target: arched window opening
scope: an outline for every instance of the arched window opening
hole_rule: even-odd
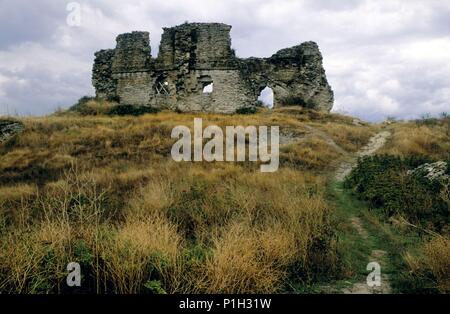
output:
[[[199,86],[199,90],[202,91],[203,94],[210,94],[213,92],[214,88],[212,77],[208,75],[202,75],[198,78]]]
[[[272,88],[271,88],[267,86],[260,92],[260,94],[258,97],[258,101],[259,101],[266,107],[272,109],[274,105],[274,94]]]
[[[213,92],[214,86],[213,87],[214,83],[211,83],[203,87],[203,94],[209,94]]]

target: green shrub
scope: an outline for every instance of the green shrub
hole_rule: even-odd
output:
[[[253,106],[251,107],[243,107],[236,110],[236,113],[239,114],[252,114],[256,113],[257,110],[255,106],[254,108]]]
[[[348,188],[352,188],[359,198],[369,202],[370,206],[375,210],[377,210],[389,217],[398,214],[403,216],[414,223],[420,224],[426,227],[439,230],[445,227],[449,222],[450,217],[447,204],[441,197],[440,191],[445,188],[443,184],[438,181],[429,181],[428,179],[418,176],[409,175],[407,170],[411,170],[422,164],[431,161],[426,157],[410,156],[406,158],[401,158],[397,156],[385,155],[375,155],[366,157],[359,159],[357,166],[348,177],[343,185]]]
[[[303,99],[305,98],[294,96],[288,96],[290,97],[286,97],[281,100],[280,103],[283,106],[300,106],[304,108],[314,109],[316,107],[316,103],[312,100],[311,99],[307,100]]]
[[[127,116],[125,115],[137,116],[149,113],[155,113],[159,111],[155,108],[146,106],[123,105],[118,103],[118,98],[114,97],[107,98],[109,100],[98,99],[94,97],[86,96],[80,98],[76,104],[69,108],[69,112],[76,112],[82,115],[98,115],[121,116]]]
[[[72,106],[67,110],[77,112],[82,112],[85,108],[86,104],[90,101],[95,101],[96,98],[91,96],[82,96],[77,102],[77,103]]]
[[[114,106],[108,110],[107,114],[110,115],[116,115],[121,116],[128,115],[137,116],[142,115],[148,113],[157,113],[158,111],[157,109],[152,107],[146,106],[121,105],[116,105]]]
[[[144,285],[145,288],[148,289],[149,292],[153,294],[167,294],[167,293],[162,286],[160,281],[156,280],[148,280]]]
[[[79,263],[84,266],[88,267],[92,264],[94,260],[94,256],[87,245],[83,240],[79,240],[77,241],[76,241],[73,249],[74,251],[74,255]]]
[[[439,120],[438,118],[435,118],[431,116],[432,115],[428,113],[423,115],[422,115],[420,119],[415,120],[416,124],[419,126],[423,125],[428,126],[438,125],[440,121]]]

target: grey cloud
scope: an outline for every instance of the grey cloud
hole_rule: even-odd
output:
[[[114,46],[116,34],[136,30],[150,30],[153,57],[157,55],[162,28],[190,21],[210,22],[215,21],[232,24],[232,43],[239,56],[269,56],[278,50],[308,40],[317,41],[324,56],[325,69],[336,95],[334,111],[345,111],[369,120],[380,120],[388,115],[406,118],[413,118],[427,112],[434,114],[450,110],[448,99],[450,86],[450,56],[442,51],[450,48],[450,3],[445,1],[393,0],[352,0],[348,1],[328,0],[256,0],[200,1],[196,0],[134,1],[116,1],[106,0],[80,1],[83,9],[81,27],[73,28],[66,25],[66,5],[69,1],[46,0],[34,1],[0,1],[0,110],[0,114],[12,108],[22,114],[44,114],[52,112],[57,106],[67,106],[83,95],[93,93],[90,80],[93,53],[97,50]]]
[[[306,0],[305,3],[306,8],[315,10],[338,11],[346,11],[355,9],[362,4],[363,1],[359,0],[349,0],[345,1],[339,0]]]
[[[4,113],[24,115],[43,115],[53,112],[58,108],[63,108],[75,103],[78,98],[80,98],[80,94],[93,93],[93,90],[86,78],[91,73],[87,72],[78,73],[74,75],[58,75],[48,70],[42,69],[24,68],[25,73],[21,72],[15,74],[10,81],[3,85],[2,90],[8,95],[4,100],[5,107],[0,113]]]
[[[0,3],[0,23],[1,27],[0,38],[0,49],[4,49],[19,42],[33,41],[40,42],[48,42],[56,27],[61,24],[60,20],[65,18],[66,12],[64,2],[57,2],[49,0],[43,0],[32,2],[24,0],[18,0],[12,1],[2,0]]]

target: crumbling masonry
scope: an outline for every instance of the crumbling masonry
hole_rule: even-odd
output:
[[[294,47],[281,50],[269,58],[237,58],[231,47],[230,31],[232,26],[216,23],[186,23],[179,26],[164,29],[157,58],[152,58],[148,32],[135,32],[118,35],[116,48],[98,51],[95,55],[92,80],[98,98],[114,99],[125,105],[148,106],[162,109],[224,113],[233,113],[242,108],[258,106],[257,98],[265,87],[270,87],[274,94],[274,106],[297,104],[328,111],[333,107],[333,93],[328,83],[322,64],[322,57],[316,42],[306,42]]]

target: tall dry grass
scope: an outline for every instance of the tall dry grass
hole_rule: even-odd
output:
[[[311,265],[318,254],[333,263],[333,250],[316,250],[315,243],[330,238],[329,208],[323,198],[323,178],[289,169],[283,169],[274,177],[256,172],[248,174],[232,164],[213,171],[200,165],[192,167],[169,163],[155,176],[140,182],[140,186],[130,196],[121,212],[117,214],[108,208],[111,191],[100,188],[94,178],[98,178],[98,173],[89,172],[78,174],[74,169],[63,179],[49,183],[42,188],[28,209],[34,208],[24,223],[12,222],[2,231],[2,242],[6,247],[0,254],[2,269],[1,285],[5,291],[17,292],[64,291],[65,266],[71,261],[82,261],[94,292],[136,293],[145,291],[145,284],[151,281],[158,281],[165,292],[281,292],[292,267],[299,270],[301,275],[314,276]],[[192,257],[200,247],[200,255]]]
[[[392,154],[404,156],[411,155],[422,155],[437,159],[450,159],[450,139],[449,141],[450,132],[449,121],[442,120],[442,124],[424,125],[418,125],[412,122],[395,124],[392,128],[393,132],[392,138],[388,141],[387,145],[380,150],[380,153]]]
[[[265,231],[255,230],[250,226],[244,223],[234,223],[224,230],[223,235],[214,237],[212,254],[205,263],[205,277],[203,282],[199,282],[206,292],[213,293],[272,293],[281,288],[281,280],[285,275],[285,268],[295,260],[295,236],[283,228],[269,228]],[[279,233],[266,234],[275,231]],[[275,243],[276,247],[270,246]]]
[[[426,268],[430,269],[434,276],[436,280],[439,290],[446,293],[450,292],[450,237],[440,237],[436,237],[429,242],[425,244],[424,250],[425,254],[425,264]]]
[[[368,143],[369,139],[379,130],[379,125],[356,125],[351,122],[347,123],[325,122],[327,123],[320,122],[316,122],[311,124],[313,126],[324,132],[331,138],[341,147],[348,152],[355,152]]]
[[[304,170],[329,170],[342,155],[332,147],[322,138],[314,136],[308,140],[303,142],[290,144],[280,148],[280,164],[283,166]]]
[[[166,217],[156,214],[150,214],[146,218],[138,217],[128,219],[123,226],[112,232],[112,236],[101,244],[101,254],[105,264],[104,269],[107,278],[112,284],[116,293],[137,293],[142,292],[143,286],[152,276],[152,272],[156,272],[159,280],[161,280],[169,292],[175,292],[177,287],[173,285],[172,276],[181,274],[175,274],[182,241],[176,230],[176,225],[172,224]]]
[[[287,282],[292,279],[307,282],[325,274],[334,274],[337,265],[329,206],[324,197],[326,180],[321,171],[338,157],[335,150],[322,140],[311,137],[303,146],[287,147],[282,153],[284,159],[278,172],[271,174],[260,173],[258,165],[251,163],[176,163],[170,159],[170,149],[174,140],[170,138],[170,130],[178,124],[192,126],[194,114],[163,113],[133,117],[120,117],[63,115],[50,117],[24,119],[26,128],[20,136],[0,149],[0,291],[14,293],[72,293],[65,283],[67,263],[75,261],[81,264],[83,276],[81,292],[97,293],[226,292],[282,292],[288,290]],[[350,123],[343,117],[292,109],[287,112],[278,110],[251,115],[232,115],[195,114],[204,119],[204,125],[283,125],[299,134],[305,133],[304,124],[323,119],[341,124]]]

